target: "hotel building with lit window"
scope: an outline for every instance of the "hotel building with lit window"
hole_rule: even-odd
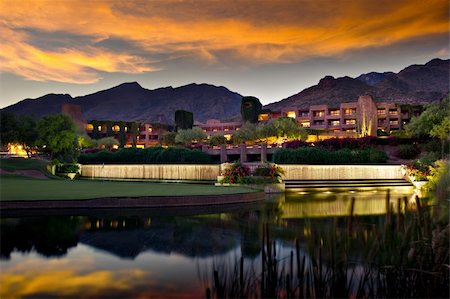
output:
[[[362,135],[376,136],[378,129],[388,133],[402,129],[404,125],[410,121],[411,117],[419,115],[422,111],[422,106],[399,105],[394,103],[380,102],[375,102],[371,96],[360,96],[357,102],[343,103],[331,106],[329,105],[312,105],[308,108],[286,108],[280,111],[272,112],[267,112],[259,114],[259,120],[263,122],[281,117],[290,117],[296,120],[301,127],[313,129],[326,130],[333,132],[362,133]]]
[[[205,122],[207,123],[201,123],[197,122],[196,121],[195,126],[201,128],[203,132],[205,132],[209,138],[213,135],[222,135],[228,140],[230,140],[232,135],[242,127],[242,122],[236,121],[238,122],[221,122],[220,120],[214,119],[210,119]]]

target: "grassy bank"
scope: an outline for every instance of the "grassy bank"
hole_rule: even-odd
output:
[[[185,196],[208,195],[236,194],[254,192],[252,189],[241,187],[218,187],[211,185],[179,184],[169,183],[125,182],[97,181],[73,180],[43,180],[6,175],[1,177],[1,182],[0,201],[7,201],[49,200],[77,200],[110,197],[133,197],[156,196]]]

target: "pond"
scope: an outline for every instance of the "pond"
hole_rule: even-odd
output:
[[[318,292],[313,287],[300,290],[284,285],[298,273],[301,266],[314,270],[314,252],[319,251],[319,262],[330,265],[334,260],[333,254],[345,252],[349,261],[346,271],[354,271],[357,282],[363,278],[358,264],[363,264],[371,249],[370,238],[388,221],[392,221],[393,230],[401,216],[406,219],[405,211],[416,209],[412,189],[390,190],[390,202],[386,201],[387,192],[383,189],[360,192],[346,191],[338,193],[328,191],[268,197],[264,202],[253,204],[196,208],[47,211],[40,214],[30,211],[2,214],[1,225],[1,297],[98,297],[107,298],[142,297],[199,297],[224,295],[233,296],[270,296],[269,287],[280,296],[287,296],[290,288],[294,292]],[[283,277],[283,288],[265,283],[266,292],[261,287],[265,278],[260,275],[272,255],[277,268],[275,276]],[[350,283],[348,292],[357,292],[357,286]],[[390,206],[391,212],[387,221],[386,210]],[[337,247],[327,252],[326,247],[331,245]],[[236,291],[236,281],[243,286]],[[348,218],[349,210],[353,210],[353,216]],[[398,206],[402,212],[397,216]],[[339,237],[346,241],[339,242]]]

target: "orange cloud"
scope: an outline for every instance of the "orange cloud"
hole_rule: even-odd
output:
[[[265,1],[261,2],[245,1],[213,1],[203,2],[181,1],[143,2],[93,1],[26,1],[27,8],[20,2],[2,0],[0,4],[0,15],[2,32],[1,71],[14,73],[31,80],[51,80],[75,83],[91,83],[100,79],[99,72],[113,72],[136,73],[154,71],[164,66],[164,61],[179,57],[186,59],[195,58],[217,67],[239,64],[251,66],[256,64],[296,62],[316,56],[338,56],[352,50],[374,47],[384,47],[426,36],[449,34],[448,1],[348,1],[336,3],[332,1]],[[69,42],[65,46],[50,51],[31,45],[29,41],[31,37],[22,31],[28,28],[44,32],[65,32],[89,37],[91,43],[83,47],[75,47]],[[127,41],[136,46],[138,50],[98,46],[97,42],[109,39]]]

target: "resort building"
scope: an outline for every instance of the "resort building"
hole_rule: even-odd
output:
[[[131,147],[134,145],[138,148],[145,148],[151,146],[159,145],[159,138],[163,133],[167,131],[163,126],[157,126],[147,123],[128,122],[100,121],[90,121],[86,126],[86,131],[89,136],[94,139],[98,139],[108,137],[113,137],[119,141],[124,147]]]
[[[401,105],[383,102],[375,102],[371,96],[366,95],[359,97],[357,102],[343,103],[335,106],[321,105],[312,105],[307,109],[288,108],[275,112],[264,112],[259,115],[259,121],[265,121],[282,117],[290,117],[295,119],[301,127],[313,129],[327,130],[338,134],[342,132],[351,133],[355,136],[377,136],[377,129],[389,133],[401,129],[409,122],[412,116],[416,116],[420,114],[422,110],[422,106]]]
[[[200,128],[207,134],[209,139],[212,135],[218,134],[223,135],[228,140],[230,140],[232,135],[237,131],[239,130],[242,125],[242,122],[221,122],[220,120],[214,119],[208,119],[205,124],[201,123],[195,123],[195,126]]]

